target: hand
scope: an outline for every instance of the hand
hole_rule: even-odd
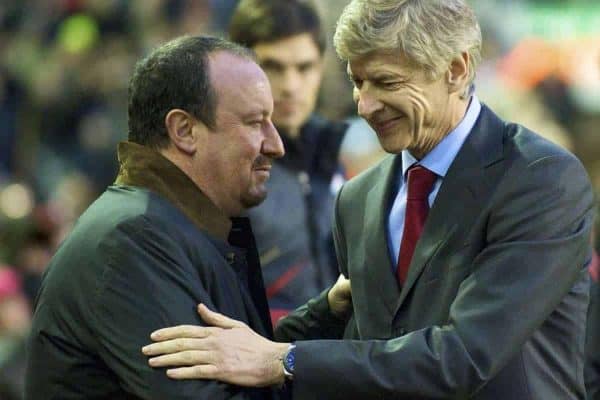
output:
[[[328,293],[328,301],[331,312],[337,317],[341,318],[345,318],[348,314],[352,307],[351,294],[351,289],[350,280],[346,279],[342,273]]]
[[[211,311],[201,303],[198,307],[198,313],[209,326],[205,327],[200,326],[184,325],[157,330],[151,334],[151,338],[155,343],[143,347],[142,352],[151,357],[148,364],[153,367],[178,367],[167,370],[167,375],[174,379],[210,379],[238,385],[258,387],[282,384],[285,378],[283,368],[282,359],[289,346],[289,343],[275,343],[257,334],[242,322],[231,319],[221,314]]]

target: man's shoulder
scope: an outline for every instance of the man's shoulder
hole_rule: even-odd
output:
[[[145,195],[134,190],[111,186],[94,201],[79,217],[71,231],[61,244],[51,260],[45,278],[46,283],[52,287],[53,282],[60,286],[64,284],[70,285],[74,282],[79,282],[79,277],[88,276],[82,281],[91,282],[93,275],[101,274],[105,259],[110,255],[104,251],[103,243],[110,241],[118,241],[119,235],[119,227],[134,221],[142,215],[147,203]]]
[[[110,256],[125,248],[145,245],[142,240],[149,239],[164,241],[186,242],[194,238],[203,236],[185,216],[170,202],[146,189],[126,186],[111,186],[91,204],[78,219],[73,229],[64,241],[53,258],[53,262],[64,268],[77,268],[71,260],[88,260],[88,270],[104,264]],[[186,234],[187,230],[194,230],[194,235]]]
[[[528,128],[518,123],[504,120],[496,114],[484,104],[482,104],[482,109],[478,122],[474,128],[474,132],[479,139],[473,139],[481,144],[476,148],[488,150],[493,149],[487,144],[492,143],[501,143],[503,158],[509,161],[521,161],[525,163],[530,163],[543,158],[552,157],[564,157],[565,159],[576,160],[578,159],[566,149]],[[481,143],[489,143],[484,145]]]
[[[196,235],[202,236],[194,224],[177,205],[161,195],[142,187],[115,185],[108,188],[86,212],[93,222],[103,224],[109,223],[108,229],[117,229],[130,226],[139,226],[148,229],[156,229],[168,232],[172,234],[193,229]]]
[[[520,163],[524,166],[528,166],[545,159],[558,159],[566,163],[580,163],[576,156],[566,149],[524,126],[517,123],[507,123],[504,136],[504,155],[507,160]]]
[[[187,261],[193,257],[206,259],[218,253],[207,235],[197,229],[190,221],[165,199],[143,190],[115,186],[109,188],[82,214],[74,228],[61,245],[51,260],[44,277],[44,301],[54,304],[59,301],[81,304],[89,302],[85,298],[93,299],[88,294],[97,294],[100,288],[104,286],[109,276],[120,275],[129,277],[131,282],[144,282],[144,278],[151,278],[164,272],[161,268],[170,268],[174,271],[176,265],[180,273],[192,276],[196,264]]]
[[[110,187],[95,200],[82,214],[78,219],[74,228],[65,243],[72,241],[90,241],[97,242],[105,237],[110,237],[117,234],[121,227],[140,225],[143,221],[158,221],[162,219],[169,219],[169,210],[176,208],[166,200],[145,189],[136,187],[115,185]]]
[[[505,193],[512,193],[516,191],[543,190],[549,190],[557,195],[568,194],[573,198],[577,197],[584,202],[589,202],[591,187],[587,173],[580,160],[567,149],[551,141],[521,124],[510,122],[505,122],[500,120],[501,124],[495,124],[496,128],[474,132],[479,139],[475,139],[479,144],[471,148],[478,151],[487,150],[495,153],[493,157],[482,156],[486,161],[489,182],[495,182],[494,186],[504,190],[496,190],[499,196]],[[483,117],[489,120],[489,116],[494,114],[488,110]]]

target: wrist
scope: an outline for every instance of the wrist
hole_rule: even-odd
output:
[[[286,377],[283,364],[283,360],[288,350],[291,345],[290,343],[278,343],[274,353],[275,356],[271,359],[273,360],[271,371],[272,371],[272,384],[275,385],[280,386],[284,384]]]

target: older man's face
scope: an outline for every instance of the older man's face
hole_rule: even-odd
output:
[[[424,71],[417,70],[400,55],[383,52],[374,52],[348,61],[348,73],[354,84],[353,95],[358,107],[358,112],[376,132],[381,145],[386,152],[398,153],[407,148],[416,157],[421,158],[434,147],[454,127],[457,103],[456,96],[450,94],[444,75],[436,80],[427,79]]]

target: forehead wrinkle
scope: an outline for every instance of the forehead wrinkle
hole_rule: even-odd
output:
[[[347,63],[347,74],[352,78],[359,76],[363,78],[367,76],[374,80],[378,80],[395,77],[405,79],[409,79],[414,76],[415,72],[410,66],[402,64],[401,58],[393,57],[396,61],[388,59],[381,59],[382,57],[386,57],[390,55],[378,55],[371,59],[363,58],[356,60],[359,63],[358,70],[353,73],[351,65],[351,61]]]

